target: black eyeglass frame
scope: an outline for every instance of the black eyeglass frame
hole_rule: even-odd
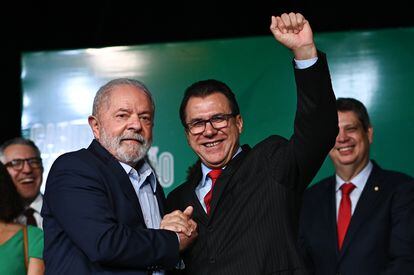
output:
[[[205,131],[206,125],[208,122],[215,130],[219,130],[228,127],[228,123],[229,119],[237,116],[237,114],[230,113],[228,114],[218,114],[214,115],[210,118],[205,120],[196,120],[186,124],[186,127],[187,131],[194,135],[197,135],[202,133]],[[226,124],[222,126],[218,126],[218,123],[224,123],[222,122],[226,122]],[[194,132],[194,127],[200,127],[200,129],[199,129]]]
[[[18,171],[22,170],[24,167],[24,162],[27,162],[30,167],[34,169],[43,167],[42,166],[42,159],[39,157],[31,157],[33,158],[19,159],[14,159],[4,164],[6,167],[10,167]]]

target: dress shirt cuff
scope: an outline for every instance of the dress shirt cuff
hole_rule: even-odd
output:
[[[180,259],[175,268],[179,270],[185,269],[185,265],[183,260],[181,259]],[[178,241],[179,245],[180,243],[180,239],[178,233],[176,233]]]
[[[294,59],[295,63],[297,69],[305,69],[310,67],[316,63],[318,59],[318,57],[314,57],[314,58],[302,60],[298,60]]]

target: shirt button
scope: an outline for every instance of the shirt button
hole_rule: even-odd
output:
[[[210,263],[215,263],[215,258],[214,257],[210,257]]]

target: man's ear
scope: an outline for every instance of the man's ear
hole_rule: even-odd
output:
[[[243,120],[241,115],[240,114],[235,117],[236,123],[236,125],[239,131],[239,134],[241,134],[243,130]]]
[[[367,131],[368,139],[370,144],[372,144],[373,140],[373,131],[374,133],[373,127],[369,127]]]
[[[90,126],[94,136],[96,140],[99,140],[100,135],[99,132],[100,132],[99,129],[100,125],[99,121],[96,117],[91,115],[91,116],[88,117],[88,122]]]

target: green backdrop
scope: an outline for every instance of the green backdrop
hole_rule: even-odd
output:
[[[87,146],[92,138],[87,123],[87,117],[90,113],[94,94],[102,84],[115,77],[129,77],[136,78],[146,83],[154,95],[156,103],[156,114],[153,149],[150,156],[156,163],[160,178],[167,193],[185,179],[187,167],[195,160],[195,156],[188,146],[177,113],[184,89],[192,83],[202,79],[215,78],[226,82],[234,91],[238,99],[244,120],[245,130],[241,138],[243,143],[253,145],[268,135],[276,133],[288,137],[292,134],[292,130],[296,101],[296,96],[290,52],[275,41],[269,33],[269,36],[216,40],[91,49],[27,52],[22,55],[22,82],[24,95],[22,123],[23,134],[35,140],[43,153],[46,175],[51,164],[59,154]],[[384,168],[398,170],[413,175],[414,165],[410,158],[413,151],[411,145],[414,140],[414,114],[412,110],[414,79],[414,28],[403,28],[372,31],[315,33],[318,48],[327,53],[334,89],[337,97],[355,97],[366,104],[374,127],[374,140],[371,156]],[[313,182],[333,173],[332,164],[327,160]]]

